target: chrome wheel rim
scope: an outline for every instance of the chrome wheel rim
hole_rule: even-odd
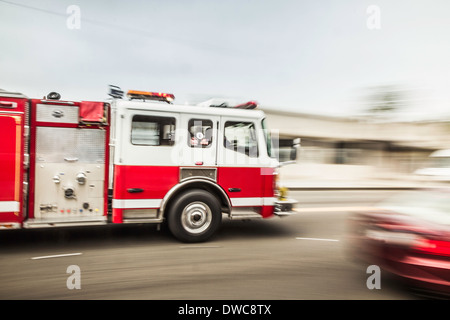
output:
[[[193,234],[198,234],[203,232],[208,229],[211,224],[212,218],[212,214],[211,210],[208,205],[200,201],[196,201],[189,204],[184,208],[181,216],[181,220],[183,228],[187,231]]]

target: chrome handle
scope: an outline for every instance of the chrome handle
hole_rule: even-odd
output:
[[[78,161],[78,158],[64,158],[64,161],[70,162],[74,162]]]

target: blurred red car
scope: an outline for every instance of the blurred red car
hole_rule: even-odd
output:
[[[359,255],[358,257],[371,264],[376,264],[383,270],[400,277],[409,285],[427,292],[439,293],[450,296],[450,190],[434,189],[435,190],[410,191],[397,194],[379,204],[373,211],[355,214],[352,218],[350,234],[353,245]]]

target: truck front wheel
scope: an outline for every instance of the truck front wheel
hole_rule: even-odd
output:
[[[168,225],[171,232],[176,238],[184,242],[200,242],[205,241],[211,237],[220,226],[222,217],[220,205],[215,197],[208,192],[200,189],[196,189],[184,193],[175,200],[169,208],[168,217]]]

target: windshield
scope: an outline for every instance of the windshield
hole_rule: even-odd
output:
[[[277,145],[278,144],[274,143],[270,130],[267,125],[267,120],[264,118],[261,123],[264,133],[265,140],[267,148],[267,152],[270,158],[276,158],[277,156],[277,148],[276,150]]]
[[[421,219],[437,223],[446,225],[450,224],[450,193],[447,191],[421,191],[413,191],[401,192],[389,198],[377,205],[377,207],[381,207],[387,209],[400,213],[409,215]]]

